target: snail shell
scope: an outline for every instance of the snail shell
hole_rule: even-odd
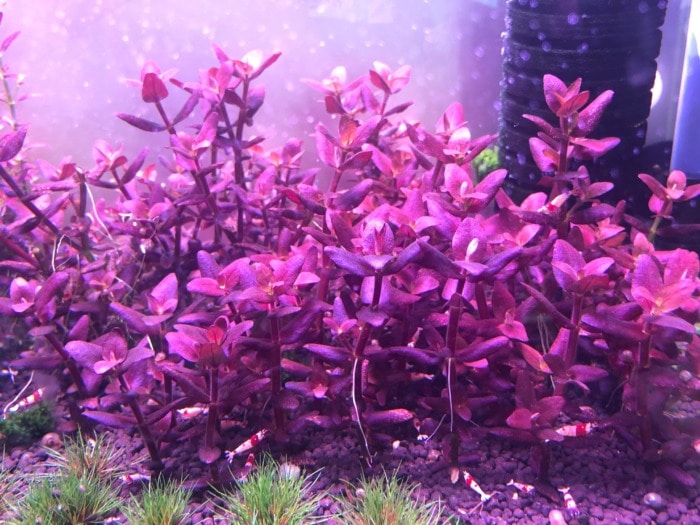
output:
[[[42,437],[41,442],[42,446],[56,450],[60,449],[62,446],[62,441],[59,435],[55,432],[49,432]]]

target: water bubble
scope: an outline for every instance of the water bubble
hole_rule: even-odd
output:
[[[577,51],[580,53],[584,53],[588,51],[589,47],[589,44],[585,42],[583,42],[577,47]]]
[[[537,37],[540,41],[541,41],[545,40],[546,36],[547,35],[543,32],[538,32]]]
[[[568,14],[567,21],[569,25],[576,25],[580,22],[580,17],[578,13],[573,12]]]
[[[534,31],[538,29],[539,29],[540,25],[539,21],[535,19],[531,19],[528,24],[529,28]]]
[[[474,54],[479,58],[483,58],[485,55],[485,50],[484,46],[480,45],[474,49]]]
[[[536,9],[539,5],[539,4],[538,0],[531,0],[530,2],[530,6],[532,9]]]
[[[525,154],[521,153],[518,153],[517,156],[517,160],[518,164],[522,166],[525,165],[526,161],[526,157]]]
[[[522,61],[526,62],[530,60],[531,56],[530,52],[526,50],[521,50],[523,51],[520,51],[519,55]]]
[[[635,156],[640,154],[641,153],[641,149],[639,147],[635,147],[632,152]]]
[[[543,41],[541,46],[544,52],[550,52],[552,48],[552,46],[550,42],[546,41]]]
[[[645,1],[641,2],[640,2],[638,6],[638,9],[640,13],[645,14],[649,12],[649,4]]]

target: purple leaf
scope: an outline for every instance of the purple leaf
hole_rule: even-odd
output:
[[[144,314],[119,303],[114,302],[110,304],[110,309],[119,315],[126,324],[132,329],[142,334],[150,333],[152,330],[149,328],[144,319],[145,318]]]
[[[540,372],[551,374],[552,372],[540,352],[534,348],[524,343],[519,343],[518,347],[525,360],[531,367]]]
[[[5,134],[0,140],[0,162],[5,162],[14,158],[21,150],[26,136],[27,130],[26,126],[20,126],[18,130]]]
[[[421,249],[421,256],[419,261],[424,267],[434,270],[439,274],[447,278],[458,279],[461,277],[461,271],[446,255],[425,241],[419,240],[418,243]]]
[[[304,348],[330,362],[339,364],[347,362],[349,355],[347,350],[343,348],[313,343],[314,344],[307,344]]]
[[[147,295],[147,300],[150,311],[155,315],[171,314],[176,310],[178,302],[178,282],[175,273],[170,273],[159,283],[154,287],[150,294]]]
[[[483,200],[487,203],[490,202],[501,187],[507,175],[507,170],[503,169],[498,169],[490,173],[474,188],[473,193],[483,193],[487,197]]]
[[[316,126],[316,148],[319,159],[325,164],[336,169],[338,167],[339,157],[339,146],[322,123]]]
[[[159,102],[168,96],[168,91],[162,79],[154,72],[148,72],[143,76],[142,85],[142,98],[145,103],[154,103]]]
[[[131,125],[137,128],[147,132],[158,132],[166,130],[166,125],[156,123],[139,117],[123,113],[118,113],[117,117]]]
[[[608,376],[608,372],[602,368],[586,365],[573,365],[568,371],[571,377],[577,381],[585,383],[597,381],[602,379]]]
[[[520,408],[516,408],[511,415],[507,418],[506,423],[510,427],[521,430],[532,430],[532,412],[526,408]]]
[[[91,411],[84,411],[83,416],[103,424],[110,427],[116,428],[129,429],[134,427],[137,423],[134,417],[132,416],[121,414],[116,414],[100,411],[93,410]]]
[[[296,344],[303,340],[309,333],[312,327],[312,323],[318,319],[318,313],[329,310],[329,305],[316,299],[312,299],[305,302],[299,312],[292,321],[287,324],[283,329],[281,335],[281,344]]]
[[[674,483],[687,487],[696,487],[696,481],[694,477],[677,465],[667,461],[661,461],[657,467],[660,473],[668,480]]]
[[[536,137],[531,137],[529,140],[530,149],[533,159],[540,170],[545,173],[554,172],[558,169],[559,155],[556,151],[540,138]]]
[[[576,127],[580,136],[587,136],[597,127],[600,120],[605,109],[613,99],[614,93],[612,90],[606,90],[597,97],[584,109],[579,113]]]
[[[247,102],[247,116],[252,117],[259,109],[263,105],[266,93],[264,85],[259,85],[253,87],[249,90]]]
[[[69,341],[64,347],[66,351],[77,363],[86,368],[92,369],[95,362],[102,359],[102,346],[92,343],[84,341]]]
[[[336,209],[342,211],[349,211],[358,206],[378,183],[372,179],[367,178],[356,184],[350,189],[337,196],[333,203]],[[367,151],[361,153],[368,154],[371,158],[371,152]]]
[[[558,417],[562,411],[565,402],[565,398],[558,396],[552,396],[543,398],[536,402],[536,408],[539,415],[539,422],[545,421],[550,422]]]
[[[15,39],[19,36],[20,32],[21,31],[16,31],[5,38],[0,46],[0,54],[4,53],[9,47]]]
[[[221,287],[219,282],[216,279],[205,277],[195,278],[188,282],[186,287],[189,292],[215,297],[221,297],[228,294],[228,292],[225,288]]]
[[[148,153],[148,148],[143,148],[135,159],[131,163],[128,168],[123,175],[121,179],[122,184],[126,184],[131,181],[142,167]]]
[[[44,322],[48,321],[52,316],[47,316],[48,313],[47,308],[51,300],[62,295],[62,291],[69,279],[69,274],[63,271],[59,271],[52,274],[43,284],[41,288],[36,294],[34,301],[36,311],[40,318]]]
[[[376,426],[390,424],[397,424],[412,419],[414,415],[411,411],[404,409],[392,409],[383,411],[373,412],[365,415],[363,419],[366,424],[370,426]]]
[[[606,219],[611,217],[616,213],[616,209],[612,205],[601,203],[586,209],[575,212],[569,217],[572,224],[596,224]]]
[[[196,371],[185,369],[174,363],[166,361],[163,361],[157,364],[164,374],[168,376],[175,381],[185,394],[191,397],[193,403],[209,403],[209,397],[203,388],[204,383],[197,384],[197,380],[200,373]]]
[[[323,250],[333,262],[339,267],[349,272],[354,275],[361,276],[371,276],[375,275],[375,270],[362,256],[347,251],[341,248],[331,247],[327,247]]]
[[[534,123],[545,133],[551,137],[556,138],[559,134],[555,128],[545,120],[537,116],[528,114],[523,114],[523,118],[527,119]]]
[[[220,271],[219,267],[209,252],[203,250],[197,251],[197,260],[199,269],[202,276],[209,278],[216,279]]]
[[[612,337],[624,339],[634,342],[638,342],[643,341],[647,337],[644,333],[640,324],[635,322],[621,320],[605,313],[587,313],[582,316],[581,323],[588,331],[599,331]]]
[[[461,362],[473,362],[487,357],[510,344],[509,338],[502,336],[498,336],[487,340],[479,341],[471,344],[465,348],[457,351],[456,354],[458,358]]]
[[[208,465],[211,464],[218,460],[221,455],[221,451],[220,447],[201,445],[198,450],[198,456],[201,462]]]
[[[334,232],[340,245],[348,251],[353,251],[355,248],[353,242],[355,235],[351,227],[343,217],[342,215],[336,212],[330,212],[330,221]]]
[[[194,91],[185,103],[177,114],[173,119],[172,124],[175,125],[186,119],[191,113],[195,108],[201,97],[201,91]]]
[[[273,54],[268,57],[261,63],[250,77],[250,81],[260,76],[263,72],[277,61],[281,55],[281,51]]]
[[[371,160],[372,156],[372,151],[360,151],[350,157],[337,168],[341,170],[345,170],[362,169]]]
[[[407,132],[412,142],[419,151],[425,154],[435,158],[446,164],[449,160],[444,151],[446,144],[433,135],[421,128],[407,123]]]

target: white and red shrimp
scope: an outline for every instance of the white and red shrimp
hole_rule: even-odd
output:
[[[249,451],[255,447],[271,433],[268,429],[262,429],[243,442],[233,450],[224,452],[229,463],[236,457]]]

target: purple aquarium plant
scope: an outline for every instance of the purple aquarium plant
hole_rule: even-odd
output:
[[[275,149],[249,131],[266,97],[263,75],[281,56],[254,51],[237,60],[215,45],[216,64],[189,82],[148,62],[135,84],[152,115],[118,114],[127,125],[165,137],[156,165],[146,149],[129,159],[124,147],[96,140],[92,166],[52,165],[27,155],[27,127],[14,124],[0,136],[0,313],[30,333],[33,343],[13,359],[13,367],[56,375],[76,426],[103,425],[139,431],[156,471],[163,467],[174,444],[193,441],[206,473],[192,483],[225,483],[231,474],[227,464],[266,438],[282,448],[306,433],[351,429],[367,465],[395,439],[441,440],[443,466],[452,480],[476,484],[465,469],[467,445],[493,437],[532,448],[542,483],[550,476],[549,452],[553,443],[584,445],[591,434],[616,430],[642,457],[674,482],[690,486],[696,481],[679,467],[683,457],[698,452],[699,419],[669,416],[677,399],[700,399],[700,302],[698,253],[681,249],[662,250],[653,244],[668,225],[674,203],[691,199],[700,191],[676,170],[663,182],[643,173],[640,177],[650,190],[650,223],[600,199],[614,187],[610,181],[592,181],[584,167],[573,168],[572,162],[601,157],[618,144],[618,138],[590,138],[614,93],[608,90],[591,102],[580,79],[568,86],[552,75],[544,76],[544,99],[560,125],[527,115],[541,130],[530,142],[533,157],[545,176],[543,189],[516,203],[501,188],[507,171],[497,168],[477,182],[471,163],[496,137],[472,137],[461,104],[451,104],[432,126],[405,116],[411,103],[399,99],[412,74],[408,65],[394,70],[378,62],[364,75],[351,81],[340,67],[325,81],[304,81],[321,95],[329,119],[311,130],[311,147],[294,138]]]

